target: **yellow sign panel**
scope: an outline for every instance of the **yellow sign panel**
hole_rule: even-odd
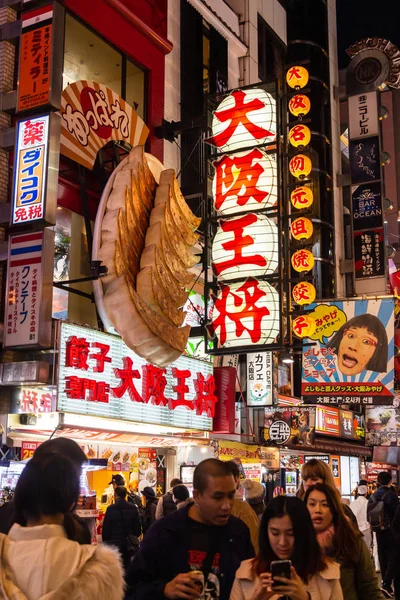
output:
[[[240,443],[227,440],[220,440],[218,443],[218,447],[219,459],[225,461],[239,459],[243,463],[248,463],[261,462],[260,455],[260,450],[259,446]]]

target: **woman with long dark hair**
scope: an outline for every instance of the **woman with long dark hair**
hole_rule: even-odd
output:
[[[382,600],[383,597],[379,588],[377,578],[370,554],[363,540],[361,534],[345,515],[340,499],[334,489],[324,483],[319,483],[306,489],[305,504],[310,514],[323,555],[339,562],[340,566],[340,580],[345,600]]]
[[[14,598],[37,600],[45,596],[47,600],[122,600],[124,587],[121,563],[117,550],[105,546],[80,545],[76,540],[78,535],[72,513],[79,499],[80,490],[78,469],[69,458],[57,452],[50,452],[31,459],[25,467],[16,486],[14,499],[15,519],[7,537],[0,533],[0,598],[7,600]]]
[[[259,552],[255,559],[244,561],[238,569],[232,590],[230,600],[274,600],[283,596],[293,600],[342,600],[343,597],[339,581],[339,566],[328,558],[323,557],[317,541],[311,518],[304,503],[296,498],[281,496],[273,499],[266,508],[261,521],[259,537]],[[272,580],[270,563],[282,560],[291,560],[291,579],[279,577]]]

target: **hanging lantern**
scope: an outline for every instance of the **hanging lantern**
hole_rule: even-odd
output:
[[[296,117],[303,116],[307,115],[311,108],[311,103],[309,99],[306,95],[302,94],[297,94],[291,98],[288,104],[289,109],[290,113]]]
[[[301,149],[305,147],[310,143],[311,137],[311,132],[309,128],[305,125],[301,124],[297,124],[289,130],[289,141],[292,146],[296,147]]]
[[[221,152],[228,152],[270,143],[276,141],[276,102],[272,95],[259,88],[252,88],[247,90],[236,90],[223,99],[214,113],[212,123],[212,142]]]
[[[298,154],[291,159],[289,163],[289,171],[295,178],[302,179],[306,178],[310,174],[312,170],[312,164],[311,159],[307,156],[303,154]]]
[[[273,343],[279,333],[280,314],[279,303],[279,294],[269,283],[252,278],[248,278],[243,282],[222,285],[214,304],[211,327],[217,338],[220,347],[230,347],[267,344]]]
[[[314,198],[312,190],[309,187],[303,186],[297,188],[291,192],[290,200],[293,207],[297,209],[305,209],[310,207],[313,203]]]
[[[294,301],[299,305],[306,305],[310,304],[314,302],[316,298],[316,290],[313,284],[308,282],[304,281],[298,283],[293,287],[292,292],[292,296]]]
[[[313,268],[315,263],[313,254],[309,250],[301,249],[294,253],[291,258],[292,267],[298,272],[304,272],[311,271]]]
[[[287,83],[291,88],[298,89],[304,88],[307,84],[309,80],[309,75],[308,70],[301,66],[292,66],[287,72],[286,79]]]
[[[313,335],[316,329],[316,324],[315,320],[311,317],[307,315],[301,315],[293,320],[292,324],[292,328],[293,332],[297,337],[302,338],[309,337]]]
[[[258,148],[254,148],[249,151],[232,155],[227,155],[214,162],[215,172],[212,188],[215,208],[220,214],[227,215],[240,212],[248,212],[259,209],[272,207],[277,204],[277,167],[275,155],[267,155]]]
[[[274,273],[278,266],[279,247],[278,242],[278,229],[274,222],[264,215],[251,213],[225,220],[221,222],[213,241],[212,250],[212,260],[214,273],[219,280],[226,281],[238,278],[255,277]]]
[[[301,217],[291,222],[291,233],[294,239],[298,240],[303,239],[308,239],[312,236],[313,232],[313,225],[311,220],[305,217]]]

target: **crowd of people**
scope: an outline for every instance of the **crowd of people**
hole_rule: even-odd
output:
[[[0,517],[0,598],[7,600],[179,600],[279,600],[379,600],[392,597],[400,600],[400,581],[397,575],[399,560],[400,513],[398,496],[391,486],[390,474],[384,471],[378,475],[378,489],[371,495],[365,481],[360,481],[354,502],[349,506],[343,502],[328,465],[314,458],[302,466],[302,482],[296,497],[278,496],[265,505],[265,488],[260,482],[244,480],[241,484],[239,467],[234,461],[203,460],[194,470],[193,497],[179,479],[172,480],[168,492],[157,501],[153,488],[143,488],[141,497],[128,492],[122,475],[113,475],[114,501],[107,509],[103,525],[102,544],[90,545],[90,535],[85,524],[75,513],[80,491],[80,471],[86,456],[74,442],[62,438],[42,443],[21,474],[12,503]],[[374,565],[371,549],[374,536],[377,542],[379,565]],[[376,572],[380,566],[381,584]]]

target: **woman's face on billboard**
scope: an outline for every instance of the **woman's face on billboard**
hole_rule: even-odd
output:
[[[378,340],[376,336],[369,331],[366,327],[351,327],[345,330],[338,349],[338,367],[341,372],[346,375],[355,375],[360,373],[365,370],[368,363],[375,351],[378,344]]]

